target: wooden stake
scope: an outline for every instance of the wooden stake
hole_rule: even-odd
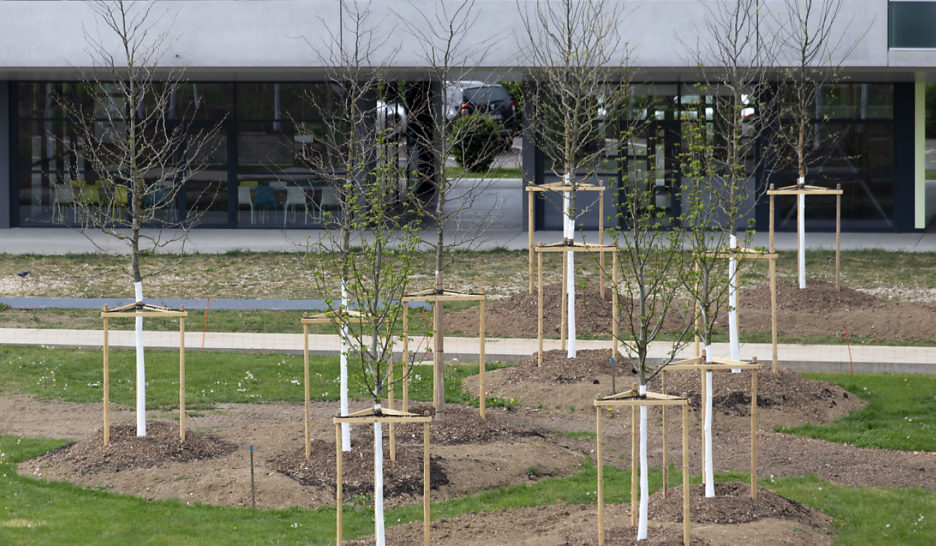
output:
[[[562,277],[561,288],[560,305],[561,315],[560,334],[561,350],[566,351],[567,317],[567,292],[566,288],[567,284],[568,268],[567,253],[563,252],[561,255],[562,259]]]
[[[668,473],[667,434],[667,423],[666,416],[667,408],[665,405],[661,407],[662,412],[662,439],[663,481],[663,499],[667,498],[668,490]],[[661,370],[660,374],[661,380],[661,393],[666,395],[665,384],[665,373]]]
[[[697,300],[694,306],[695,310],[694,356],[699,357],[701,353],[700,350],[700,341],[699,332],[701,325],[701,307]],[[700,290],[699,282],[700,264],[699,260],[697,259],[694,266],[696,278],[696,282],[695,289],[697,295]]]
[[[185,318],[179,316],[180,340],[180,376],[179,395],[180,417],[180,440],[184,443],[186,434],[186,421],[185,398]],[[179,312],[184,312],[184,306],[181,306]]]
[[[756,500],[757,496],[756,482],[757,476],[757,382],[758,370],[753,368],[751,379],[751,467],[750,472],[751,498]],[[752,358],[752,364],[757,364],[757,357]]]
[[[636,526],[638,522],[638,467],[637,463],[638,455],[638,423],[636,405],[632,406],[632,447],[631,452],[632,458],[631,471],[632,469],[631,484],[631,525]],[[635,383],[632,387],[632,391],[636,397],[637,391],[637,386]]]
[[[700,370],[701,378],[701,389],[700,410],[702,427],[701,425],[701,435],[702,441],[700,453],[702,466],[701,465],[702,482],[704,485],[706,474],[705,467],[706,462],[705,449],[705,434],[704,427],[706,415],[706,401],[707,391],[706,370]],[[704,360],[706,351],[704,349],[702,353]]]
[[[603,192],[599,192],[599,244],[604,246],[604,211]],[[603,301],[605,298],[605,255],[604,251],[599,252],[600,268],[600,273],[599,277],[600,289],[600,296]]]
[[[336,487],[336,518],[337,522],[336,539],[337,546],[341,546],[342,542],[342,513],[343,509],[342,494],[342,451],[341,424],[335,423],[336,441],[336,456],[337,474]]]
[[[772,257],[769,261],[769,276],[771,299],[771,322],[772,344],[772,370],[774,374],[778,374],[778,339],[777,316],[777,300],[776,271],[776,259]]]
[[[433,407],[438,410],[440,401],[439,398],[439,390],[438,386],[439,380],[439,370],[441,365],[439,361],[440,356],[437,350],[434,350],[433,353]],[[433,345],[434,349],[438,348],[436,341],[437,336],[441,333],[436,330],[439,324],[439,318],[440,302],[437,301],[433,303]]]
[[[424,422],[424,451],[423,455],[424,461],[423,470],[424,486],[423,490],[424,496],[423,506],[424,546],[430,546],[430,452],[430,422]]]
[[[409,393],[410,363],[408,347],[408,322],[409,304],[404,303],[403,326],[402,356],[404,367],[404,378],[402,392],[403,397],[402,408],[403,411],[408,411]]]
[[[538,296],[538,366],[542,366],[543,356],[543,301],[542,254],[538,252],[537,257]]]
[[[304,336],[304,409],[305,455],[306,459],[310,459],[311,451],[310,414],[310,378],[309,355],[309,329],[308,324],[303,324]]]
[[[388,409],[394,409],[394,390],[393,377],[394,361],[392,349],[391,349],[389,357],[387,374],[388,378]],[[395,425],[392,421],[389,425],[389,432],[390,460],[395,462]]]
[[[108,320],[105,316],[103,319],[103,333],[104,337],[103,346],[103,433],[104,437],[103,441],[104,445],[109,445],[109,351],[109,342],[108,337],[109,333]],[[108,307],[105,303],[103,310],[107,313]]]
[[[841,222],[841,204],[842,194],[838,193],[836,196],[836,244],[835,267],[835,286],[836,290],[840,290],[840,256]],[[841,184],[837,184],[836,189],[841,191]]]
[[[617,365],[621,364],[618,361],[618,337],[619,327],[618,304],[617,278],[618,262],[617,252],[612,252],[612,329],[611,333],[612,343],[612,357]]]
[[[532,296],[533,290],[533,265],[534,243],[534,228],[535,224],[534,219],[534,204],[535,192],[528,191],[528,243],[529,279],[529,292]]]
[[[598,538],[598,545],[604,545],[604,523],[603,525],[604,509],[603,476],[602,447],[602,434],[601,425],[602,421],[601,412],[602,408],[596,405],[596,430],[597,448],[596,452],[597,462],[597,475],[598,489],[597,493],[598,499],[598,527],[599,531]]]
[[[775,253],[774,238],[775,209],[775,196],[771,193],[769,197],[769,253]],[[774,185],[770,183],[769,188],[770,192],[774,190]]]
[[[690,542],[690,522],[689,524],[690,508],[689,477],[689,456],[688,443],[689,439],[688,430],[688,396],[686,392],[681,395],[687,400],[687,404],[683,406],[682,421],[683,461],[682,483],[683,487],[683,523],[684,545],[689,546]]]
[[[479,344],[479,357],[480,375],[479,400],[480,418],[485,419],[486,394],[485,389],[485,369],[486,365],[485,352],[485,298],[480,299],[480,321]],[[484,289],[481,289],[481,295],[484,296]]]

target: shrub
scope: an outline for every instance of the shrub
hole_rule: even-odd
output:
[[[490,115],[475,113],[473,114],[457,119],[449,137],[452,153],[458,165],[467,171],[477,172],[488,170],[502,147],[502,140],[500,136],[500,126]]]

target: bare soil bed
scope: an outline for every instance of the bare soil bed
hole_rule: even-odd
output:
[[[931,338],[936,328],[936,304],[931,303],[890,300],[849,288],[835,289],[834,284],[811,279],[806,289],[800,290],[794,282],[778,280],[778,329],[781,335],[838,336],[865,337],[901,341],[917,341]],[[486,327],[488,335],[496,337],[535,337],[537,333],[537,293],[520,292],[488,304]],[[607,335],[611,328],[611,313],[610,292],[602,299],[595,284],[578,292],[576,307],[576,329],[580,336]],[[769,286],[765,284],[741,289],[738,306],[741,333],[769,333],[771,327]],[[560,283],[544,285],[544,335],[555,337],[560,333]],[[469,309],[446,314],[447,329],[462,332],[478,332],[477,310]],[[668,319],[666,329],[674,333],[680,326],[676,319]],[[720,327],[727,329],[727,314],[723,313]]]
[[[180,445],[174,412],[151,411],[148,439],[134,436],[132,408],[112,409],[112,445],[101,445],[101,404],[76,404],[38,400],[30,396],[0,397],[0,433],[75,438],[78,442],[19,465],[20,473],[153,499],[176,498],[186,501],[245,507],[251,503],[249,446],[254,445],[257,505],[261,508],[312,507],[335,503],[335,403],[313,403],[312,455],[305,459],[301,404],[220,404],[212,410],[189,413],[187,443]],[[595,455],[595,397],[628,389],[637,379],[621,361],[612,369],[609,351],[583,351],[571,362],[559,351],[547,352],[540,368],[534,355],[513,367],[487,373],[487,396],[516,400],[515,408],[488,408],[488,419],[480,420],[477,409],[449,406],[431,425],[431,484],[433,502],[476,492],[575,473]],[[844,485],[915,487],[936,491],[936,454],[868,449],[775,433],[775,426],[830,422],[862,407],[863,401],[833,384],[809,380],[786,369],[775,375],[765,370],[758,375],[758,475],[779,477],[810,474]],[[847,328],[849,335],[908,340],[929,336],[936,326],[936,307],[929,303],[895,302],[812,280],[806,292],[780,282],[780,332],[835,335]],[[693,543],[827,544],[834,540],[824,515],[761,490],[756,504],[749,501],[747,485],[725,484],[714,501],[701,498],[693,487]],[[596,542],[597,519],[595,505],[559,505],[468,515],[432,522],[433,544],[464,544],[466,535],[479,544],[587,544]],[[719,373],[715,376],[715,471],[750,471],[750,373]],[[398,425],[395,430],[396,461],[389,461],[389,439],[384,439],[387,506],[407,505],[422,502],[422,428]],[[372,427],[354,427],[351,452],[343,454],[345,501],[368,502],[373,482]],[[521,293],[489,304],[488,335],[509,337],[536,335],[536,297]],[[701,434],[699,421],[700,375],[692,371],[666,373],[665,392],[690,395],[689,449],[692,474],[700,473]],[[631,414],[618,409],[604,413],[604,464],[630,467]],[[650,544],[681,543],[679,489],[665,499],[651,498]],[[740,305],[742,332],[769,331],[769,299],[763,286],[741,292]],[[610,304],[589,288],[581,299],[578,332],[601,335],[610,328]],[[630,525],[629,505],[608,506],[606,535],[609,544],[630,544],[637,533]],[[652,468],[663,464],[660,411],[652,408],[648,453]],[[390,527],[387,536],[393,544],[422,543],[421,523]],[[449,331],[477,329],[476,308],[446,315]],[[667,417],[669,462],[680,460],[680,419]],[[547,325],[558,335],[558,284],[547,287]],[[463,386],[475,393],[478,377],[470,377]],[[411,411],[432,413],[426,404],[413,404]],[[662,389],[659,376],[650,383],[651,391]],[[361,401],[352,405],[352,411],[366,407]]]

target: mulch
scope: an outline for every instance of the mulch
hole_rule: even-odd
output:
[[[134,468],[148,468],[172,462],[185,462],[212,458],[231,453],[236,447],[207,434],[198,434],[187,430],[185,443],[180,440],[178,423],[160,422],[147,423],[147,436],[141,437],[136,436],[136,426],[127,424],[112,426],[110,432],[110,444],[103,445],[103,429],[76,443],[68,444],[50,452],[40,458],[43,464],[71,463],[84,472],[117,471]]]

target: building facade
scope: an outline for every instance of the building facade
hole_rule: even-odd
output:
[[[196,208],[203,214],[200,225],[211,227],[313,227],[318,225],[314,210],[327,206],[328,193],[314,169],[299,160],[322,126],[321,111],[310,108],[309,97],[330,101],[331,46],[348,31],[350,4],[337,1],[261,0],[227,1],[153,1],[148,26],[149,35],[165,37],[156,62],[160,68],[186,70],[180,96],[197,105],[193,127],[221,126],[204,169],[192,176],[173,204],[176,215]],[[814,136],[823,158],[811,168],[808,183],[844,187],[843,216],[845,230],[906,231],[923,230],[936,210],[927,210],[924,153],[924,86],[936,73],[936,36],[929,31],[936,23],[936,2],[850,0],[844,3],[829,39],[840,45],[836,83],[823,86],[815,109]],[[99,73],[95,47],[117,52],[119,44],[86,2],[0,1],[0,227],[51,226],[78,222],[72,186],[93,183],[61,102],[63,96],[82,100],[77,82]],[[700,88],[695,50],[708,39],[706,19],[725,2],[713,0],[627,1],[616,24],[621,39],[608,51],[613,63],[626,68],[637,92],[655,105],[641,127],[644,155],[611,145],[597,175],[612,187],[651,150],[661,185],[660,204],[678,210],[674,189],[682,182],[673,154],[682,138],[687,112],[709,102]],[[524,48],[535,2],[476,1],[467,15],[457,10],[463,2],[417,0],[356,3],[366,14],[373,63],[384,68],[384,77],[402,87],[428,83],[432,75],[426,53],[433,27],[451,17],[463,17],[468,23],[457,44],[464,76],[491,81],[524,79],[530,67]],[[542,183],[559,179],[533,137],[525,134],[522,156],[524,183]],[[764,0],[758,4],[764,36],[777,35],[785,2]],[[753,173],[755,186],[792,184],[798,175],[788,163],[779,162],[767,173]],[[809,208],[810,229],[833,229],[834,203],[815,202]],[[558,209],[541,200],[535,208],[537,229],[560,229]],[[779,201],[778,229],[794,229],[793,201]],[[767,228],[766,200],[761,200],[750,212],[760,229]],[[585,228],[598,226],[594,209],[583,218]],[[613,211],[615,192],[606,192],[606,210]],[[518,182],[515,199],[524,201],[526,193]],[[210,194],[209,202],[195,197]]]

